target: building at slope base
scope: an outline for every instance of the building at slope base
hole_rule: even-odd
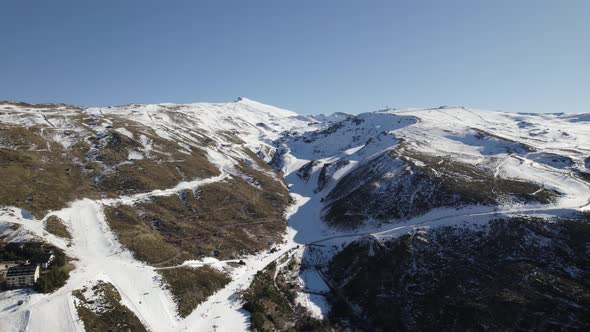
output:
[[[9,288],[21,288],[30,287],[34,286],[40,274],[40,270],[39,265],[33,264],[35,265],[29,264],[31,265],[22,265],[11,267],[8,270],[6,274],[6,283]]]

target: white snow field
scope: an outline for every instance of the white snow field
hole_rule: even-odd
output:
[[[242,309],[237,293],[247,288],[254,275],[275,259],[299,246],[295,253],[309,260],[325,260],[346,243],[367,235],[382,238],[401,235],[418,227],[434,227],[442,225],[483,223],[499,216],[523,214],[550,216],[563,216],[579,210],[590,209],[590,184],[576,175],[576,171],[587,171],[585,161],[590,155],[590,117],[586,114],[519,114],[467,109],[462,107],[418,110],[388,110],[364,114],[354,117],[343,114],[308,117],[246,99],[237,102],[216,104],[202,103],[183,105],[174,104],[140,105],[73,110],[66,107],[46,111],[8,104],[0,115],[0,123],[21,126],[43,125],[53,132],[53,139],[66,146],[73,144],[64,131],[82,131],[88,128],[74,128],[68,118],[79,113],[104,119],[114,116],[131,119],[148,126],[163,138],[196,145],[202,137],[212,138],[215,144],[206,148],[210,161],[220,169],[221,175],[206,179],[191,179],[172,188],[111,199],[92,200],[84,199],[73,202],[66,208],[48,213],[64,220],[73,237],[71,244],[46,232],[41,221],[23,218],[19,208],[7,207],[0,211],[0,232],[6,240],[15,241],[27,238],[41,238],[62,249],[75,260],[75,268],[65,286],[53,293],[46,295],[24,290],[14,290],[0,293],[0,331],[83,331],[84,327],[76,312],[72,291],[100,280],[109,281],[120,293],[124,304],[152,331],[243,331],[249,329],[249,314]],[[210,266],[230,269],[232,281],[183,319],[178,317],[171,295],[162,285],[157,269],[136,260],[131,253],[120,245],[104,220],[103,205],[128,204],[154,196],[165,196],[237,175],[234,164],[249,157],[225,142],[223,131],[232,131],[251,149],[282,170],[295,203],[287,213],[289,227],[286,239],[277,252],[244,257],[245,265],[235,268],[213,258],[184,262],[184,266]],[[541,184],[560,193],[559,200],[549,205],[471,206],[459,209],[441,208],[408,220],[394,220],[346,232],[330,229],[321,222],[322,200],[342,177],[359,165],[397,146],[402,141],[418,151],[494,169],[497,177],[521,179]],[[320,294],[328,289],[315,270],[304,270],[300,277],[301,287],[309,293],[300,293],[297,300],[319,318],[326,314],[328,306]],[[148,156],[153,148],[147,137],[139,138],[144,150],[129,153],[130,162]],[[328,174],[328,180],[322,188],[317,187],[323,165],[339,162]],[[297,172],[311,161],[315,161],[306,179]],[[134,136],[127,128],[116,128],[121,134]],[[106,122],[90,129],[98,132],[104,129]],[[19,231],[8,228],[13,224],[21,224]],[[307,250],[320,244],[327,249]],[[10,147],[8,142],[0,142],[1,146]]]

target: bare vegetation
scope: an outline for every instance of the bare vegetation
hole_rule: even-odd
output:
[[[186,317],[201,303],[218,290],[223,287],[232,280],[224,273],[207,266],[203,267],[197,268],[184,267],[162,270],[159,271],[163,277],[167,286],[170,290],[177,305],[178,314],[182,317]]]
[[[76,299],[76,306],[78,314],[84,325],[85,330],[89,332],[101,332],[106,331],[119,332],[141,332],[146,330],[141,322],[132,311],[121,303],[121,297],[117,290],[109,283],[103,282],[99,282],[90,289],[86,288],[72,292]]]
[[[179,152],[183,149],[175,142],[164,139],[155,134],[152,130],[132,121],[119,122],[116,117],[112,121],[114,126],[125,125],[133,134],[133,138],[122,135],[111,128],[98,134],[88,128],[96,123],[96,119],[86,117],[81,113],[75,116],[69,116],[69,121],[86,130],[80,132],[56,131],[51,127],[31,127],[1,126],[0,131],[0,175],[5,183],[0,188],[0,204],[10,206],[16,206],[31,211],[39,220],[48,211],[62,208],[68,202],[82,197],[97,198],[104,195],[112,197],[121,195],[171,187],[184,180],[209,177],[220,173],[208,160],[204,152],[199,148],[191,147],[189,151]],[[141,137],[153,147],[141,160],[129,160],[129,151],[141,152],[144,144],[139,141]],[[74,144],[66,149],[52,138],[55,133],[66,135]]]
[[[66,226],[64,225],[63,221],[59,218],[55,216],[51,216],[46,219],[45,223],[45,227],[48,232],[68,240],[72,238],[72,237]]]
[[[176,250],[171,244],[167,243],[161,235],[142,222],[138,213],[132,206],[124,206],[110,207],[106,206],[104,210],[106,219],[113,231],[117,234],[119,242],[131,250],[137,259],[144,261],[151,264],[156,264],[174,258],[176,254]]]
[[[66,151],[59,144],[48,142],[42,137],[40,128],[2,127],[0,131],[0,176],[3,180],[3,184],[0,188],[0,201],[2,205],[21,207],[33,213],[36,217],[41,218],[46,211],[63,207],[67,202],[79,197],[96,197],[91,185],[87,180],[85,175],[86,171],[82,166],[74,161],[78,157],[82,156],[86,147],[84,143],[77,144]]]
[[[223,259],[235,258],[269,248],[269,243],[280,242],[287,226],[283,214],[288,201],[286,193],[263,191],[239,178],[234,178],[227,181],[208,184],[193,191],[184,191],[176,195],[164,197],[155,197],[148,201],[129,206],[107,207],[104,212],[111,227],[118,235],[121,242],[135,253],[137,258],[152,264],[158,264],[166,261],[170,264],[184,260],[213,256]],[[259,182],[277,186],[274,181],[261,178]]]

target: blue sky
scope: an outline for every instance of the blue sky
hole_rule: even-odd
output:
[[[339,111],[356,113],[389,107],[430,107],[444,105],[464,105],[469,107],[524,112],[590,112],[590,1],[502,1],[223,1],[22,1],[4,0],[0,5],[0,99],[40,102],[63,102],[82,105],[113,105],[131,103],[230,101],[242,96],[307,114]]]

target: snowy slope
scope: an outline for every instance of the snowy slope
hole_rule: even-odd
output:
[[[315,191],[326,196],[343,176],[356,168],[383,160],[377,157],[392,151],[403,159],[404,164],[410,163],[419,168],[434,172],[434,176],[441,176],[437,172],[444,160],[461,163],[490,174],[490,177],[522,181],[541,186],[560,194],[556,205],[580,208],[587,203],[588,187],[583,178],[573,174],[586,171],[584,161],[590,153],[590,123],[582,121],[582,116],[515,114],[456,108],[420,110],[388,111],[358,115],[332,125],[326,129],[282,139],[285,164],[283,168],[286,174],[305,169],[305,180],[307,187],[316,186]],[[380,165],[376,171],[384,178],[402,178],[395,175],[396,171]],[[429,160],[439,160],[437,165],[427,165]],[[346,186],[355,186],[348,177]],[[376,190],[380,186],[375,182]],[[365,181],[366,177],[357,181]]]
[[[541,114],[513,114],[461,108],[446,109],[406,110],[384,111],[368,116],[364,114],[333,123],[326,129],[280,140],[281,162],[274,162],[283,168],[292,193],[298,197],[305,197],[305,202],[291,218],[290,224],[296,231],[295,242],[311,244],[302,256],[316,266],[325,266],[334,256],[333,248],[343,248],[357,239],[369,235],[382,241],[414,231],[418,227],[437,227],[447,225],[472,225],[484,224],[495,218],[523,214],[547,217],[575,216],[576,211],[590,210],[590,184],[585,163],[590,153],[590,124],[586,115]],[[492,180],[521,181],[559,193],[552,204],[524,203],[508,200],[503,205],[443,206],[400,219],[390,216],[390,220],[366,223],[353,230],[339,230],[326,226],[323,219],[329,195],[335,188],[342,184],[355,186],[346,176],[365,166],[374,167],[382,183],[372,183],[373,189],[368,192],[361,192],[358,201],[361,209],[375,202],[390,199],[393,205],[399,204],[399,193],[383,191],[383,185],[401,178],[397,169],[377,165],[389,157],[392,153],[403,158],[411,175],[412,170],[408,165],[438,176],[443,159],[451,165],[456,162],[488,175]],[[327,311],[325,300],[316,294],[312,301],[307,294],[299,293],[312,312]],[[430,188],[415,186],[409,194],[409,201]],[[357,204],[347,196],[340,200],[344,206]],[[381,211],[364,214],[371,221]],[[437,160],[435,164],[426,164],[417,158]],[[361,187],[367,178],[362,176],[356,186]]]
[[[48,147],[27,145],[30,150],[49,149],[53,143],[67,149],[91,136],[101,137],[113,131],[133,141],[122,154],[130,165],[140,161],[152,160],[162,163],[165,155],[172,158],[193,153],[193,148],[201,148],[220,174],[198,179],[190,178],[164,188],[103,198],[80,199],[47,214],[61,216],[73,235],[72,246],[46,232],[38,220],[18,217],[18,207],[0,212],[0,225],[21,224],[22,228],[17,235],[3,226],[3,236],[10,240],[29,236],[40,237],[63,249],[70,256],[77,259],[76,267],[65,287],[50,295],[13,291],[0,293],[0,329],[8,331],[26,329],[30,331],[56,330],[74,331],[83,329],[74,308],[71,292],[101,279],[112,283],[122,296],[122,302],[133,311],[146,327],[154,331],[211,330],[237,331],[248,329],[249,320],[236,295],[238,291],[245,289],[256,272],[297,245],[324,243],[340,245],[367,234],[380,238],[401,235],[417,227],[459,223],[464,221],[485,222],[500,214],[563,215],[589,208],[590,185],[581,173],[589,172],[590,142],[590,120],[587,114],[518,114],[456,108],[416,110],[388,110],[362,114],[303,117],[289,111],[242,98],[236,102],[224,103],[167,104],[82,108],[65,105],[33,105],[14,103],[0,104],[0,124],[5,127],[40,128]],[[175,195],[185,189],[195,190],[203,184],[222,181],[230,176],[246,177],[239,168],[242,161],[273,177],[277,176],[261,168],[241,147],[247,147],[263,160],[281,169],[295,203],[288,212],[289,226],[286,242],[275,252],[244,257],[246,266],[234,267],[214,259],[185,263],[191,266],[210,265],[229,269],[233,280],[184,319],[178,318],[170,293],[162,287],[157,269],[134,259],[132,254],[121,246],[105,221],[103,206],[119,203],[128,205],[151,197]],[[376,188],[370,192],[376,200],[392,193],[378,189],[418,169],[437,174],[437,164],[426,164],[432,158],[446,159],[474,167],[494,179],[511,179],[533,184],[558,193],[550,204],[507,200],[489,205],[437,206],[398,218],[390,217],[377,221],[371,211],[366,213],[369,222],[353,230],[344,231],[328,226],[322,219],[331,194],[349,174],[391,157],[394,152],[397,159],[387,167],[374,167],[381,183],[368,182]],[[301,301],[312,309],[316,316],[326,312],[325,300],[303,296]],[[325,289],[314,273],[307,270],[302,276],[302,284],[309,289]],[[348,194],[367,184],[367,176],[355,183],[348,178]],[[0,148],[13,149],[18,145],[14,140],[0,139]],[[173,142],[176,151],[162,151],[163,142]],[[321,259],[329,259],[333,253],[315,253]],[[420,194],[414,187],[410,201]],[[18,299],[25,300],[22,306],[13,306]],[[311,259],[309,250],[303,250],[301,254]]]

